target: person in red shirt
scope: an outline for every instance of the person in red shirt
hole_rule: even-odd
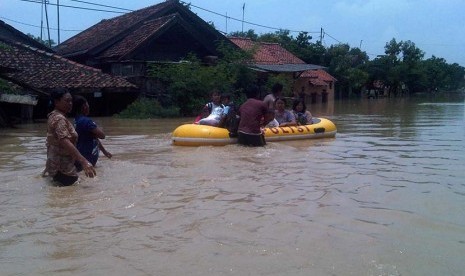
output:
[[[265,139],[263,134],[260,128],[265,125],[269,122],[269,117],[265,115],[267,115],[268,111],[268,107],[264,102],[257,99],[258,94],[259,90],[257,86],[253,85],[246,88],[247,101],[242,104],[239,109],[239,113],[240,119],[238,130],[238,143],[247,146],[262,146],[266,145]]]

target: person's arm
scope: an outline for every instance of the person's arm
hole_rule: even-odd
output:
[[[95,138],[101,139],[105,139],[105,134],[102,129],[97,126],[98,127],[93,128],[91,131]]]
[[[64,139],[60,139],[59,143],[73,158],[74,159],[80,163],[86,176],[93,178],[92,177],[96,176],[96,173],[95,169],[90,162],[88,162],[86,158],[82,156],[78,150],[71,141],[67,138],[62,138]]]
[[[310,111],[307,110],[306,112],[307,122],[308,124],[312,124],[313,123],[312,121],[312,117],[313,117]]]
[[[296,126],[297,124],[295,118],[295,117],[291,112],[287,112],[287,116],[286,120],[287,122],[282,123],[278,126]]]
[[[198,116],[195,118],[194,123],[197,124],[198,124],[199,121],[204,118],[208,117],[210,114],[209,110],[208,103],[205,105],[204,105]]]
[[[266,95],[264,99],[263,100],[263,101],[266,105],[268,109],[274,109],[274,100],[270,95]]]
[[[106,157],[110,159],[112,158],[112,154],[105,149],[103,145],[99,139],[97,139],[99,148]]]

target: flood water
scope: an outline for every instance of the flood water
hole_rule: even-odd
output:
[[[95,179],[83,178],[79,184],[69,187],[53,187],[49,180],[40,176],[45,162],[45,123],[37,123],[0,130],[0,275],[465,275],[465,107],[463,99],[378,99],[336,102],[332,107],[312,106],[313,115],[330,118],[339,129],[335,139],[328,139],[269,143],[265,148],[247,148],[236,145],[220,147],[177,147],[171,145],[170,132],[187,119],[143,120],[126,120],[111,118],[94,118],[107,134],[104,144],[115,157],[110,161],[102,155],[97,166],[98,175]]]

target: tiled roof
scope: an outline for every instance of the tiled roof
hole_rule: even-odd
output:
[[[101,72],[100,70],[71,61],[58,55],[34,48],[18,42],[13,42],[0,39],[0,67],[11,68],[16,71],[2,74],[6,78],[13,80],[17,83],[24,84],[38,89],[61,88],[136,88],[133,84],[120,77],[116,77]]]
[[[243,50],[248,51],[252,50],[254,53],[253,62],[257,64],[275,64],[273,65],[282,64],[305,64],[305,62],[294,55],[282,47],[277,43],[255,42],[250,39],[246,38],[230,37],[229,39]]]
[[[113,18],[103,20],[95,25],[60,44],[56,48],[57,52],[64,56],[79,53],[85,53],[103,45],[104,44],[109,44],[108,46],[120,39],[130,30],[133,28],[137,28],[138,25],[147,20],[153,19],[153,16],[166,7],[175,3],[179,3],[176,1],[170,0],[138,10]]]
[[[164,26],[174,19],[176,15],[168,15],[168,16],[153,20],[147,21],[142,25],[131,33],[129,34],[120,41],[102,53],[101,57],[123,56],[129,53],[138,47],[147,40]]]
[[[324,70],[320,69],[317,70],[308,70],[304,72],[299,76],[302,78],[310,78],[312,82],[312,80],[317,80],[325,82],[336,81],[338,80],[332,76]],[[315,85],[317,85],[316,82]]]

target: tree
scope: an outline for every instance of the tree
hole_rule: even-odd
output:
[[[26,35],[38,42],[50,48],[56,45],[56,42],[52,39],[48,40],[44,40],[37,36],[37,37],[29,33]]]
[[[237,32],[232,32],[227,36],[233,37],[237,37],[248,38],[252,40],[257,40],[259,36],[256,34],[254,30],[250,29],[246,32],[236,31]]]
[[[158,100],[164,108],[178,107],[182,116],[190,116],[197,115],[202,106],[209,100],[210,92],[214,89],[218,89],[222,92],[230,92],[237,103],[243,99],[242,88],[255,81],[253,72],[247,69],[244,61],[249,58],[250,53],[239,51],[222,44],[217,49],[222,53],[222,57],[215,66],[205,66],[195,55],[190,55],[184,63],[176,64],[152,65],[149,70],[149,75],[159,84],[160,90],[158,94]]]

